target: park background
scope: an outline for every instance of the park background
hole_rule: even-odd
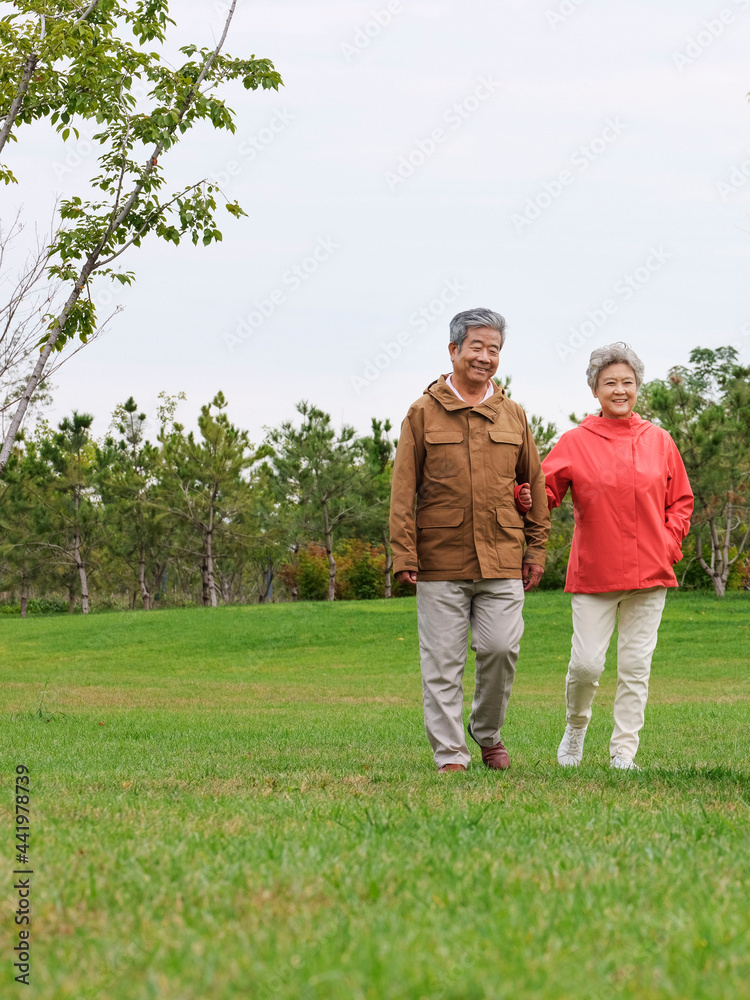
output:
[[[226,48],[251,62],[224,66],[227,107],[209,99],[176,145],[144,161],[145,138],[165,137],[206,53],[178,53],[182,44],[214,45],[229,10],[223,1],[179,3],[162,49],[156,30],[136,50],[165,52],[152,63],[166,88],[148,108],[142,89],[125,87],[118,51],[88,57],[108,14],[141,11],[129,31],[159,22],[165,4],[60,2],[44,37],[71,46],[68,85],[43,61],[2,163],[18,180],[2,188],[4,291],[30,261],[42,264],[19,326],[2,326],[2,429],[9,456],[0,484],[0,816],[10,844],[20,810],[11,779],[28,767],[31,835],[14,843],[33,868],[31,989],[42,1000],[265,998],[272,1000],[574,1000],[748,998],[748,627],[747,563],[748,399],[748,6],[745,0],[719,5],[536,0],[471,3],[239,2]],[[505,731],[513,768],[499,775],[475,764],[447,782],[436,774],[423,730],[414,598],[389,585],[385,523],[393,442],[406,407],[445,366],[448,316],[479,303],[501,310],[510,322],[499,376],[529,414],[541,452],[592,406],[583,375],[591,347],[627,339],[648,366],[640,410],[670,429],[685,455],[698,502],[677,590],[666,601],[637,773],[611,772],[607,753],[616,670],[610,651],[581,767],[556,766],[570,634],[569,598],[560,591],[573,519],[569,505],[555,514],[546,590],[528,595],[519,669]],[[109,147],[138,145],[128,178],[164,178],[168,197],[197,182],[194,194],[162,210],[154,188],[110,249],[134,240],[109,274],[86,278],[66,323],[48,324],[76,277],[62,262],[86,259],[103,218],[88,180],[99,170],[92,110],[101,96]],[[59,348],[15,438],[9,423],[46,329]],[[24,68],[15,17],[2,20],[3,107]],[[16,931],[12,894],[3,901],[0,948],[9,989]],[[45,95],[70,118],[50,124]],[[57,271],[46,285],[49,239]]]
[[[447,367],[447,322],[456,311],[480,304],[502,311],[510,325],[498,375],[531,416],[541,452],[594,405],[583,376],[589,351],[599,344],[625,339],[642,356],[650,385],[638,408],[675,434],[700,498],[679,579],[687,586],[746,587],[747,389],[750,340],[746,277],[750,245],[750,137],[745,54],[750,35],[750,4],[737,0],[714,13],[702,3],[596,5],[588,2],[423,3],[288,3],[238,4],[225,49],[270,58],[282,75],[245,89],[239,79],[222,82],[231,122],[198,118],[153,170],[176,192],[204,177],[218,203],[210,226],[196,203],[193,230],[184,213],[116,258],[111,275],[92,275],[85,283],[90,314],[81,312],[33,398],[18,453],[27,459],[3,505],[2,600],[6,610],[114,607],[388,595],[389,556],[384,531],[391,448],[408,405]],[[37,115],[3,151],[19,182],[2,188],[6,288],[45,243],[56,205],[66,215],[58,249],[65,260],[86,219],[101,146],[95,121],[75,106],[70,126]],[[4,436],[44,328],[47,286],[30,289],[22,351],[9,350],[13,323],[4,327],[1,370]],[[209,4],[184,2],[160,49],[171,67],[188,41],[212,45],[220,35],[229,7],[218,0]],[[569,507],[557,514],[545,587],[562,585],[573,520]],[[330,481],[311,493],[295,467],[330,459]],[[137,111],[148,111],[145,89],[131,84]],[[693,374],[679,399],[674,371]],[[331,492],[331,511],[320,510],[325,491]],[[284,471],[274,460],[286,447]],[[315,418],[297,412],[304,400]]]
[[[188,393],[185,421],[193,426],[200,407],[222,389],[234,421],[258,441],[306,398],[366,434],[373,415],[398,425],[409,405],[447,365],[447,320],[458,310],[484,304],[509,321],[500,374],[512,374],[517,401],[566,430],[568,413],[593,406],[583,375],[589,351],[598,344],[626,339],[645,361],[647,378],[662,378],[695,347],[736,346],[742,363],[750,364],[750,310],[745,286],[750,249],[750,119],[746,55],[750,37],[750,3],[687,0],[676,9],[669,2],[494,0],[402,2],[382,28],[372,16],[387,5],[340,0],[242,0],[226,43],[229,53],[271,58],[285,83],[277,90],[245,91],[238,81],[227,85],[226,100],[236,113],[235,134],[200,124],[163,161],[172,187],[214,177],[250,216],[236,221],[220,213],[223,241],[206,248],[146,239],[135,257],[119,258],[138,278],[130,289],[102,278],[90,287],[101,319],[123,306],[108,332],[54,378],[53,424],[77,408],[96,415],[95,433],[104,435],[114,406],[134,395],[156,434],[158,393]],[[92,125],[66,139],[43,123],[28,126],[11,154],[20,185],[2,189],[5,221],[22,205],[29,237],[35,222],[46,231],[56,197],[84,196],[97,164]],[[165,48],[175,64],[180,43],[211,44],[221,30],[226,3],[182,0]],[[420,147],[437,127],[447,136],[402,183],[388,183],[404,158],[420,162]],[[411,342],[385,369],[375,361],[404,332]],[[257,327],[256,305],[278,289],[285,298]],[[601,328],[586,326],[608,298],[618,307]],[[706,27],[725,8],[732,16],[714,39]],[[556,198],[546,192],[564,170],[573,178]],[[312,258],[320,240],[337,246]],[[513,220],[540,212],[528,227]]]

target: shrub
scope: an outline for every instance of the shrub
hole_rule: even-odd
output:
[[[296,582],[298,590],[298,596],[300,600],[326,600],[328,596],[329,568],[325,550],[321,547],[312,545],[300,551],[296,571]]]
[[[567,498],[562,505],[552,511],[550,532],[545,565],[545,571],[539,585],[539,590],[553,590],[564,589],[574,526],[572,503]]]
[[[337,566],[335,596],[337,600],[357,600],[383,598],[384,594],[384,578],[385,556],[383,550],[360,539],[346,539],[335,545],[334,554]],[[290,592],[296,588],[299,600],[325,600],[328,596],[329,566],[325,550],[322,546],[310,544],[299,550],[296,562],[288,564],[279,571],[279,577]],[[394,583],[394,597],[413,593],[413,588],[407,587],[400,592]]]
[[[68,614],[68,602],[67,598],[30,598],[28,602],[27,609],[27,614]],[[0,605],[0,613],[5,614],[20,615],[21,611],[21,606],[19,602]]]
[[[341,599],[357,600],[382,598],[384,594],[384,573],[385,557],[382,551],[359,539],[347,539],[337,546],[334,553],[337,561],[337,596]]]

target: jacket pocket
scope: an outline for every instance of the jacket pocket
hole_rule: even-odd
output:
[[[518,456],[522,442],[522,433],[491,428],[488,433],[490,438],[489,450],[490,454],[490,463],[494,471],[500,476],[514,478]]]
[[[447,572],[461,570],[464,561],[462,524],[464,519],[464,508],[454,508],[431,506],[417,510],[416,520],[417,526],[417,543],[418,569],[425,572]]]
[[[426,448],[424,473],[427,477],[440,480],[459,476],[463,465],[467,469],[467,464],[464,458],[464,450],[461,446],[464,440],[462,432],[458,430],[434,431],[425,431],[425,440]]]
[[[500,566],[521,569],[523,558],[525,538],[523,518],[515,507],[505,506],[498,506],[496,510],[496,547]]]
[[[669,529],[665,523],[664,530],[666,538],[666,545],[667,557],[670,565],[674,565],[682,560],[683,556],[681,544],[677,540]]]

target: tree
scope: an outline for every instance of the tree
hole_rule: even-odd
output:
[[[52,295],[45,278],[48,255],[47,248],[38,242],[36,248],[29,251],[18,273],[14,273],[9,260],[22,238],[24,228],[18,216],[6,227],[0,220],[0,284],[4,289],[4,299],[0,303],[0,424],[3,440],[6,432],[5,414],[24,387],[40,338],[44,333],[46,322],[45,317],[52,306]],[[40,386],[29,403],[47,402],[46,394]]]
[[[38,511],[38,499],[35,492],[32,459],[34,444],[31,448],[15,454],[9,463],[4,480],[0,485],[0,575],[12,585],[18,584],[21,616],[26,618],[31,586],[43,577],[46,569],[43,552],[37,535]]]
[[[60,422],[58,432],[41,440],[38,450],[29,448],[29,458],[34,479],[32,489],[37,500],[37,544],[54,556],[65,574],[72,609],[74,602],[74,582],[77,577],[81,598],[81,609],[84,614],[89,613],[89,558],[98,534],[100,509],[96,502],[95,489],[96,458],[94,445],[89,433],[93,420],[92,415],[74,411],[71,418],[66,417]]]
[[[389,420],[381,421],[373,417],[371,421],[372,435],[362,439],[365,457],[365,465],[363,481],[365,508],[360,532],[382,544],[385,552],[384,581],[384,596],[389,599],[392,595],[392,550],[390,546],[389,521],[389,508],[393,466],[394,444],[387,438],[392,426]]]
[[[332,425],[330,415],[302,400],[296,408],[303,419],[299,430],[289,421],[284,421],[280,427],[269,432],[268,443],[273,452],[274,484],[278,501],[291,506],[298,531],[311,539],[318,540],[324,545],[329,566],[328,601],[335,600],[336,564],[334,556],[334,539],[339,528],[360,518],[364,507],[362,484],[362,446],[352,426],[344,425],[338,435]]]
[[[158,483],[159,449],[144,439],[145,413],[140,413],[132,395],[126,402],[117,406],[113,415],[114,428],[119,434],[118,440],[108,436],[103,447],[98,449],[99,481],[108,535],[107,544],[111,553],[131,568],[145,611],[153,607],[154,591],[158,587],[167,564],[173,533],[167,517],[158,504]]]
[[[0,453],[0,474],[5,467],[28,406],[45,373],[51,355],[78,337],[84,344],[96,333],[98,320],[90,292],[95,276],[130,284],[135,276],[119,269],[119,257],[150,234],[178,245],[185,236],[205,245],[222,238],[215,218],[217,187],[203,178],[165,196],[164,158],[190,129],[204,121],[219,129],[235,130],[234,114],[215,91],[226,82],[240,79],[246,89],[277,89],[282,80],[268,60],[221,55],[238,0],[231,1],[220,38],[212,49],[182,46],[183,62],[175,67],[154,47],[167,41],[169,0],[91,0],[87,4],[63,0],[16,0],[17,13],[0,21],[0,153],[23,125],[45,118],[67,139],[85,119],[95,121],[100,129],[91,140],[99,145],[98,172],[90,181],[92,193],[62,201],[59,224],[50,243],[47,273],[54,284],[52,294],[57,306],[50,312],[38,356],[16,400]],[[0,178],[9,183],[16,180],[9,168],[0,168]],[[235,217],[245,214],[235,201],[225,207]],[[127,33],[135,37],[136,45],[124,38]]]
[[[273,471],[265,462],[258,470],[254,482],[250,509],[243,518],[247,533],[252,539],[249,549],[249,561],[255,575],[259,603],[270,603],[273,598],[273,583],[280,569],[289,561],[295,542],[295,523],[293,513],[287,504],[279,502],[278,495],[274,487]]]
[[[200,439],[191,431],[185,435],[182,424],[174,423],[171,430],[163,429],[160,435],[162,446],[162,473],[163,491],[157,502],[190,528],[199,537],[200,547],[191,551],[200,557],[204,604],[217,605],[216,567],[217,543],[230,537],[235,543],[244,539],[240,520],[250,507],[252,490],[246,474],[266,453],[266,448],[253,449],[247,433],[231,424],[224,410],[228,403],[220,391],[210,403],[203,406],[198,420]]]
[[[567,567],[575,524],[572,497],[569,491],[560,505],[551,511],[551,526],[544,574],[540,583],[540,589],[562,589],[565,584]],[[529,424],[539,455],[542,460],[546,457],[555,445],[558,435],[558,428],[554,422],[548,421],[537,415],[530,415]],[[571,414],[570,419],[572,423],[577,424],[582,420]]]
[[[750,539],[750,368],[737,365],[737,352],[732,346],[715,349],[696,348],[690,353],[689,365],[672,367],[666,380],[655,380],[642,387],[640,413],[665,428],[674,439],[682,455],[695,496],[695,510],[693,521],[697,562],[712,581],[717,596],[723,596],[732,567],[744,552]]]
[[[539,455],[542,460],[547,456],[556,442],[558,432],[556,424],[550,421],[545,423],[542,417],[532,414],[529,418],[529,424]]]

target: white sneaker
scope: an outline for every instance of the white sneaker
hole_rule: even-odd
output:
[[[615,754],[611,757],[610,767],[616,769],[641,771],[641,769],[634,761],[633,757],[624,750],[618,749]]]
[[[563,766],[578,766],[582,760],[584,740],[586,735],[587,727],[581,728],[574,728],[567,724],[565,731],[557,752],[558,763]]]

